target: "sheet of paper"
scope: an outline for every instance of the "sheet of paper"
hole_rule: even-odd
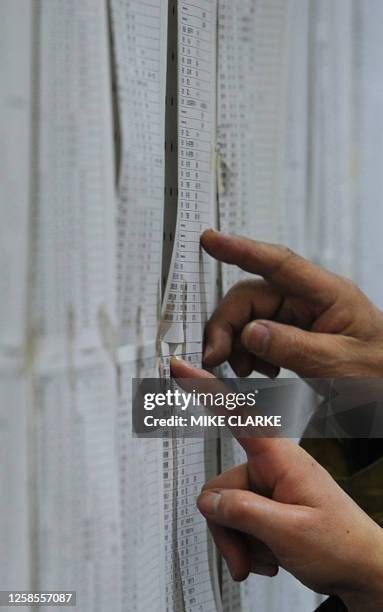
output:
[[[106,4],[103,0],[84,0],[80,2],[62,2],[58,0],[42,0],[36,8],[37,31],[36,36],[37,69],[35,75],[38,113],[34,119],[37,125],[34,159],[34,179],[36,183],[33,205],[33,249],[34,269],[33,273],[34,295],[31,325],[35,333],[54,340],[64,337],[87,346],[98,346],[103,343],[104,328],[115,326],[115,249],[114,232],[115,210],[112,135],[109,38],[107,25]]]
[[[133,612],[145,612],[149,610],[157,610],[161,612],[165,610],[165,577],[167,570],[165,563],[164,487],[163,444],[162,439],[137,439],[132,436],[132,377],[158,377],[158,360],[154,343],[139,347],[138,351],[131,347],[122,347],[119,351],[119,368],[120,374],[118,412],[118,444],[121,524],[122,578],[122,610]]]
[[[308,77],[307,54],[308,28],[308,4],[302,0],[291,0],[287,3],[280,0],[235,2],[221,0],[218,7],[218,72],[217,167],[220,227],[224,232],[244,234],[254,238],[275,242],[282,242],[299,251],[304,251],[305,219],[304,210],[307,192],[307,143]],[[223,292],[246,274],[234,267],[222,266]]]
[[[250,113],[248,92],[253,83],[248,79],[251,53],[253,49],[253,30],[255,3],[221,0],[218,4],[218,24],[217,123],[217,176],[220,230],[226,233],[246,234],[249,230],[248,226],[249,216],[249,196],[245,179],[248,166],[246,143],[246,134],[249,129],[249,119]],[[236,282],[245,275],[238,267],[222,265],[222,282],[224,294]]]
[[[30,546],[30,510],[31,506],[30,491],[30,436],[28,412],[28,383],[21,368],[17,364],[3,361],[0,357],[0,511],[1,515],[0,528],[0,552],[2,560],[2,569],[0,579],[0,590],[26,590],[31,587]],[[24,606],[23,610],[30,609]]]
[[[248,128],[244,133],[244,144],[247,161],[246,174],[243,180],[246,190],[246,198],[250,232],[259,239],[276,242],[279,236],[279,199],[280,164],[278,157],[281,144],[281,126],[285,91],[286,67],[285,60],[287,48],[286,26],[287,4],[282,0],[262,1],[252,2],[250,8],[250,18],[246,25],[249,29],[248,37],[251,43],[248,47],[249,57],[246,69],[249,81],[247,96],[247,112]]]
[[[311,76],[310,109],[311,113],[310,130],[311,154],[310,167],[310,187],[308,213],[308,255],[320,264],[338,273],[351,277],[355,277],[355,248],[356,227],[355,190],[356,185],[355,162],[355,126],[353,122],[354,94],[352,81],[354,66],[353,41],[352,31],[353,25],[353,5],[347,0],[336,2],[326,1],[319,3],[313,3],[311,15],[311,33],[310,56]]]
[[[36,449],[34,511],[33,521],[36,531],[33,554],[34,583],[39,590],[59,589],[77,590],[77,606],[83,611],[121,610],[121,544],[119,490],[116,430],[116,388],[115,371],[107,355],[95,354],[84,356],[79,354],[73,365],[40,363],[35,376],[34,389],[34,412],[33,431]]]
[[[255,166],[253,187],[255,202],[253,221],[251,225],[256,236],[271,242],[281,242],[301,251],[305,229],[303,209],[306,195],[307,163],[306,147],[307,137],[307,46],[308,4],[299,0],[291,0],[287,3],[280,0],[259,2],[255,12],[255,35],[254,96],[255,116],[253,157]]]
[[[214,264],[200,248],[200,235],[204,229],[215,225],[215,171],[214,167],[215,131],[215,56],[216,0],[198,0],[192,3],[185,0],[179,0],[177,4],[178,62],[178,180],[178,196],[177,219],[172,256],[163,303],[163,314],[160,336],[165,342],[182,343],[202,339],[204,323],[214,304],[215,287]]]
[[[1,571],[0,590],[26,590],[32,588],[31,559],[31,488],[30,469],[31,453],[29,410],[29,380],[25,373],[24,359],[26,350],[27,325],[28,281],[31,171],[32,66],[31,62],[33,21],[31,0],[4,0],[0,5],[0,212],[0,290],[1,294],[0,315],[0,538]],[[20,610],[29,611],[29,606],[21,606]]]
[[[380,233],[383,222],[383,208],[381,204],[381,196],[383,189],[383,176],[379,162],[383,154],[382,128],[383,118],[383,77],[379,61],[382,51],[382,39],[380,32],[383,25],[383,4],[377,0],[362,0],[355,4],[355,36],[354,40],[355,56],[355,101],[356,123],[359,127],[357,135],[357,219],[358,226],[357,242],[356,280],[369,297],[381,308],[383,307],[383,292],[381,283],[377,281],[381,275],[381,264],[383,257],[383,244]]]
[[[0,352],[20,353],[20,347],[24,344],[26,329],[27,289],[27,271],[29,242],[28,238],[29,222],[31,147],[32,81],[31,76],[32,30],[32,3],[28,0],[5,0],[0,3],[0,193],[0,210],[1,214],[0,233],[0,292],[2,296],[0,307]]]
[[[305,255],[307,246],[306,227],[308,191],[309,148],[308,129],[310,121],[309,77],[310,73],[309,58],[309,15],[310,3],[303,0],[288,0],[286,4],[286,11],[284,24],[286,45],[285,54],[280,58],[283,63],[283,90],[280,131],[281,131],[279,161],[280,174],[278,200],[279,204],[278,241],[285,244],[300,254]]]
[[[216,440],[206,442],[202,439],[188,439],[180,437],[172,437],[163,441],[165,552],[167,590],[166,595],[166,611],[180,610],[187,612],[221,612],[221,598],[218,579],[218,565],[214,549],[208,533],[205,521],[196,508],[195,501],[204,483],[215,475],[218,469],[218,461]],[[200,367],[201,363],[201,343],[188,343],[184,349],[175,351],[190,363]],[[169,376],[169,356],[163,346],[163,374]]]
[[[111,0],[111,19],[116,87],[115,92],[118,136],[116,143],[118,152],[117,165],[118,212],[117,221],[117,261],[119,344],[138,344],[154,341],[156,337],[158,314],[161,308],[161,281],[164,180],[164,145],[166,64],[168,0],[153,0],[147,3],[136,0]]]
[[[77,591],[77,604],[81,610],[121,609],[121,576],[119,492],[116,431],[116,370],[111,355],[113,331],[116,323],[115,276],[115,216],[114,169],[109,36],[106,4],[103,0],[62,3],[58,0],[42,0],[34,9],[34,94],[36,101],[33,168],[32,217],[32,306],[29,320],[33,339],[29,372],[33,378],[33,400],[32,439],[35,444],[32,465],[34,470],[33,525],[35,529],[32,554],[33,584],[40,589],[72,589]]]

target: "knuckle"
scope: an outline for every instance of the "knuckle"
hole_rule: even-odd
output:
[[[304,541],[313,530],[313,523],[317,528],[320,517],[320,513],[316,512],[311,508],[308,509],[304,508],[298,511],[291,516],[289,520],[288,526],[286,529],[286,535],[296,539],[296,535],[298,532]]]
[[[285,245],[281,244],[277,244],[275,245],[278,250],[280,254],[284,260],[292,258],[299,257],[292,249]]]
[[[247,290],[251,284],[251,280],[249,279],[242,279],[234,284],[230,291],[238,291]]]
[[[360,293],[360,290],[356,283],[352,280],[346,277],[340,277],[342,281],[345,288],[351,293]]]
[[[273,277],[274,275],[283,273],[284,270],[290,268],[292,264],[296,265],[305,260],[288,247],[282,244],[274,245],[277,252],[278,252],[278,256],[271,270],[271,276]]]
[[[244,279],[237,282],[229,289],[224,298],[224,302],[226,300],[239,299],[237,298],[243,295],[246,295],[252,290],[253,286],[253,281],[250,279]]]
[[[248,503],[243,497],[240,492],[236,493],[233,493],[229,496],[224,497],[222,508],[222,514],[224,518],[228,523],[232,523],[236,524],[239,522],[241,522],[248,512]]]

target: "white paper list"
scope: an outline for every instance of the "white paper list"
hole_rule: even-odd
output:
[[[26,330],[27,290],[27,274],[29,251],[29,229],[31,149],[32,77],[31,55],[32,51],[32,3],[28,0],[3,0],[0,4],[0,194],[0,212],[1,216],[0,231],[0,291],[2,298],[0,304],[0,352],[20,353],[20,349],[24,343]]]
[[[31,557],[30,536],[31,483],[30,478],[30,443],[28,391],[28,382],[25,378],[20,368],[5,363],[0,360],[0,513],[1,517],[0,526],[0,552],[2,560],[2,568],[0,580],[0,590],[26,590],[31,588],[31,567],[29,562]]]
[[[37,374],[34,386],[34,430],[36,437],[36,497],[37,507],[34,519],[37,535],[33,554],[36,588],[42,590],[64,589],[76,590],[79,609],[85,611],[121,610],[121,572],[119,496],[116,430],[116,390],[115,371],[105,357],[93,355],[71,368],[53,366]]]
[[[218,567],[211,539],[208,534],[206,523],[196,508],[196,499],[204,483],[215,475],[218,469],[216,444],[214,440],[192,439],[182,438],[179,430],[177,435],[163,440],[164,515],[165,538],[166,596],[166,612],[182,610],[189,612],[221,612],[221,599],[218,583]],[[200,368],[202,343],[190,343],[182,350],[175,351],[190,363]],[[169,377],[169,368],[170,354],[163,356],[163,374]],[[167,351],[163,347],[163,355]]]
[[[202,338],[203,328],[214,302],[214,264],[200,249],[200,236],[203,230],[215,224],[214,155],[215,113],[215,44],[216,4],[214,0],[199,0],[193,3],[180,0],[178,4],[178,199],[176,232],[172,257],[163,304],[163,319],[160,337],[167,342],[183,342],[194,341]]]
[[[138,344],[154,341],[156,337],[158,316],[161,306],[161,277],[164,177],[164,143],[167,30],[167,0],[144,2],[137,0],[111,0],[111,18],[116,84],[115,94],[118,118],[117,124],[118,136],[116,143],[118,151],[117,186],[118,204],[117,227],[117,263],[119,344]]]
[[[120,378],[117,427],[118,431],[119,483],[120,491],[122,586],[122,609],[130,612],[165,611],[165,545],[162,454],[162,439],[137,439],[132,436],[132,377],[158,377],[158,360],[156,356],[155,345],[149,344],[136,351],[131,347],[122,347],[119,352]]]
[[[312,71],[311,86],[311,98],[312,102],[310,127],[311,155],[311,168],[307,231],[309,248],[308,255],[320,264],[338,273],[353,277],[355,273],[356,255],[353,246],[355,242],[357,223],[355,204],[356,187],[355,158],[355,128],[353,124],[354,102],[353,81],[354,59],[353,46],[353,17],[352,4],[347,0],[341,0],[335,3],[327,0],[320,3],[314,3],[311,12],[311,26],[310,63]],[[364,206],[360,203],[361,211]]]
[[[34,76],[38,84],[38,132],[35,155],[36,189],[33,206],[33,251],[34,271],[33,275],[34,295],[31,325],[35,333],[54,340],[65,337],[87,346],[99,346],[102,342],[102,328],[106,318],[113,327],[115,320],[114,270],[115,256],[114,230],[115,208],[113,185],[113,172],[112,125],[108,34],[106,8],[103,0],[62,1],[56,0],[42,0],[37,7],[39,30],[36,35],[38,39],[38,70]]]

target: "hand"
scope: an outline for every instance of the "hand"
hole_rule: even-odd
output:
[[[243,580],[252,572],[272,576],[276,574],[280,566],[289,571],[308,587],[318,592],[339,595],[351,611],[383,610],[383,530],[368,517],[313,458],[293,442],[285,439],[259,438],[243,438],[239,440],[247,454],[247,463],[233,468],[207,483],[198,499],[198,508],[207,520],[215,542],[226,561],[234,579]],[[175,378],[197,379],[215,378],[206,371],[196,369],[181,360],[172,360],[172,373]]]
[[[292,370],[302,377],[381,377],[383,373],[383,313],[349,280],[331,273],[313,264],[284,247],[250,240],[242,237],[225,235],[208,229],[202,236],[201,241],[203,247],[210,255],[223,262],[237,265],[246,271],[264,277],[241,281],[229,291],[217,308],[206,327],[205,338],[204,365],[214,367],[228,360],[237,376],[248,376],[254,369],[269,376],[277,376],[280,366]]]

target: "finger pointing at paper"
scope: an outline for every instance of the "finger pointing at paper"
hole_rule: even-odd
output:
[[[280,567],[285,568],[310,588],[322,593],[338,595],[353,610],[383,610],[383,531],[353,501],[312,457],[290,440],[277,438],[256,438],[246,437],[238,440],[247,453],[247,462],[220,475],[207,483],[197,501],[198,508],[207,520],[216,544],[225,558],[234,579],[243,580],[251,571],[271,576],[275,575]],[[185,362],[173,359],[171,365],[174,378],[193,380],[214,378],[212,374],[192,367]]]
[[[225,264],[235,265],[257,276],[234,285],[226,295],[216,309],[206,327],[205,337],[204,364],[210,368],[228,360],[238,376],[248,376],[253,369],[273,377],[277,375],[279,367],[285,367],[305,377],[383,376],[383,313],[349,280],[328,272],[282,246],[269,244],[241,237],[222,234],[213,230],[207,230],[202,235],[201,244],[210,255]]]

